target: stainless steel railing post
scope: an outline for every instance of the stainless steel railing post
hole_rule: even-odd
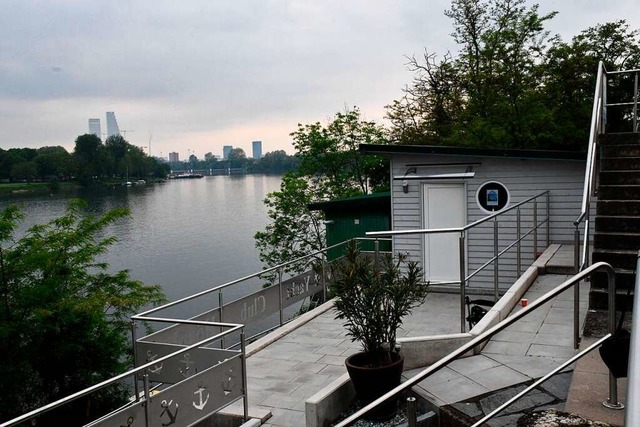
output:
[[[579,282],[574,287],[573,316],[573,337],[574,349],[578,349],[580,340],[579,333],[579,315],[580,295]],[[580,273],[580,233],[579,226],[576,226],[574,233],[574,274]]]
[[[494,222],[493,226],[494,230],[494,238],[493,236],[494,244],[494,301],[496,304],[499,299],[499,271],[498,248],[498,239],[499,235],[498,230],[498,224],[497,217],[494,217]]]
[[[408,425],[410,427],[417,427],[417,417],[416,398],[411,396],[407,398],[407,415],[406,413]]]
[[[137,340],[136,327],[136,321],[132,319],[131,324],[132,347],[134,366],[135,366],[137,359],[136,338]],[[137,375],[134,372],[133,376],[134,390],[136,398],[134,399],[138,402],[140,398],[139,391],[139,387]]]
[[[461,301],[460,305],[461,323],[461,331],[462,333],[466,332],[465,317],[466,282],[465,243],[465,231],[462,231],[459,238],[459,264],[460,272],[459,270],[460,282],[460,295]]]
[[[550,244],[550,194],[547,190],[546,197],[546,246],[548,247]]]
[[[219,322],[223,323],[223,296],[222,291],[221,289],[218,293],[218,297],[219,309],[218,308],[219,314]],[[220,341],[220,348],[223,349],[225,348],[225,340],[223,336]],[[219,331],[222,332],[222,328],[219,328]]]
[[[374,269],[377,273],[379,270],[379,258],[380,254],[379,245],[379,240],[376,238],[374,242]]]
[[[634,82],[634,89],[633,112],[633,132],[636,133],[639,131],[638,126],[638,112],[637,108],[638,100],[638,72],[635,73]]]
[[[248,411],[248,383],[247,379],[246,358],[245,330],[244,327],[241,329],[240,336],[241,353],[242,363],[242,384],[243,400],[244,422],[247,422],[249,418]]]
[[[146,404],[144,404],[145,418],[145,426],[150,427],[150,403],[149,405],[150,397],[150,393],[149,374],[145,368],[143,376],[144,392],[144,397]]]
[[[517,263],[516,261],[517,269],[517,277],[521,277],[521,239],[520,241],[521,233],[521,211],[519,206],[516,212],[516,230],[517,246],[516,244],[517,250]]]
[[[616,329],[616,295],[615,272],[611,266],[605,270],[608,277],[608,311],[609,332],[613,335]],[[604,406],[611,409],[623,409],[625,406],[618,401],[617,390],[617,380],[610,371],[609,376],[609,398],[603,402]]]
[[[278,275],[279,297],[279,318],[280,326],[284,325],[283,306],[283,298],[282,279],[283,271],[281,267],[279,270],[278,268]]]
[[[537,197],[533,202],[533,259],[534,263],[537,258],[538,246],[538,239],[537,232],[538,228],[537,213]]]

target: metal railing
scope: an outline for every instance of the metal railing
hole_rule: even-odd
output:
[[[611,107],[632,107],[632,130],[635,134],[640,131],[638,121],[639,83],[640,69],[608,72],[601,60],[598,65],[596,84],[593,103],[586,165],[581,212],[574,222],[575,230],[574,238],[575,258],[575,265],[576,271],[580,271],[588,265],[590,211],[591,199],[595,191],[596,172],[599,136],[603,133],[607,124],[607,109]],[[608,94],[607,90],[609,76],[624,75],[632,74],[634,78],[633,89],[633,99],[629,102],[607,103]],[[581,252],[580,248],[580,225],[584,220],[584,238]]]
[[[118,411],[111,414],[109,418],[102,417],[87,425],[97,426],[120,425],[112,418],[119,413],[127,412],[122,424],[127,425],[127,418],[135,419],[139,416],[146,418],[145,425],[150,425],[147,421],[154,408],[156,413],[160,412],[166,406],[168,401],[166,396],[171,394],[171,388],[152,395],[149,385],[149,374],[159,366],[178,356],[192,352],[214,341],[222,339],[226,335],[239,330],[241,337],[241,350],[236,353],[214,367],[220,370],[227,367],[227,364],[240,362],[242,374],[241,396],[236,393],[230,394],[224,406],[230,404],[243,397],[245,401],[245,420],[248,412],[246,396],[246,366],[244,354],[244,338],[243,325],[229,324],[201,321],[188,321],[177,319],[155,319],[161,321],[179,322],[208,327],[221,327],[229,329],[221,333],[184,347],[116,376],[68,396],[48,404],[1,424],[0,427],[9,427],[31,420],[49,411],[67,404],[109,386],[132,377],[136,379],[140,375],[145,383],[143,396],[136,392],[135,401]],[[225,370],[213,374],[223,374]],[[180,417],[184,417],[184,408]]]
[[[430,229],[421,229],[367,232],[366,236],[375,237],[400,236],[407,235],[423,235],[453,233],[460,233],[459,242],[459,280],[448,282],[438,282],[438,284],[455,284],[460,286],[460,312],[461,332],[466,332],[466,317],[465,313],[466,285],[470,280],[490,265],[494,265],[493,277],[494,281],[494,298],[496,302],[499,298],[499,278],[498,259],[516,246],[516,267],[517,277],[521,275],[522,256],[521,241],[533,233],[533,248],[534,260],[538,250],[538,228],[546,224],[546,246],[550,244],[550,231],[549,227],[550,213],[549,191],[547,190],[522,201],[498,212],[487,216],[462,227]],[[493,219],[493,257],[467,276],[466,248],[467,233],[476,227]],[[498,250],[499,233],[498,218],[514,210],[516,211],[516,238],[501,251]],[[533,203],[532,214],[532,227],[523,234],[521,224],[521,207],[528,203]],[[538,201],[540,197],[545,197],[546,215],[542,221],[538,222]]]
[[[638,251],[638,256],[636,264],[635,290],[634,297],[632,319],[632,324],[630,348],[628,367],[627,390],[626,402],[627,406],[625,416],[625,426],[634,426],[640,424],[640,291],[640,251]]]
[[[608,337],[614,333],[616,327],[615,316],[615,274],[613,268],[607,263],[599,262],[570,278],[514,314],[508,317],[471,340],[435,363],[431,365],[403,383],[362,408],[336,425],[334,427],[345,427],[357,420],[369,411],[389,399],[394,397],[417,384],[423,380],[451,363],[520,319],[538,308],[553,298],[580,282],[583,278],[587,277],[597,270],[603,270],[607,273],[609,290],[609,327],[610,333],[605,337]],[[607,400],[608,406],[623,407],[618,401],[617,388],[617,379],[610,374],[609,379],[609,396]]]

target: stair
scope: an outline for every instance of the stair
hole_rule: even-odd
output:
[[[616,273],[616,307],[631,309],[633,300],[633,290],[635,283],[635,272],[638,249],[640,249],[640,133],[618,133],[616,134],[605,134],[600,137],[600,170],[598,178],[598,194],[593,245],[592,263],[603,261],[612,264]],[[608,308],[608,285],[606,273],[597,273],[592,276],[590,295],[590,308],[598,310]]]

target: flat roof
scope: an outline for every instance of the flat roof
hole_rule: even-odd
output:
[[[380,192],[371,194],[356,196],[348,198],[312,203],[308,205],[309,210],[321,210],[325,211],[346,210],[350,210],[360,208],[370,208],[378,207],[389,208],[390,204],[391,192]]]
[[[424,154],[459,156],[488,157],[498,157],[528,159],[581,160],[586,160],[586,152],[543,150],[500,149],[490,148],[460,147],[448,146],[412,145],[390,145],[368,144],[359,144],[359,152],[362,154],[371,154],[387,156],[398,154]]]

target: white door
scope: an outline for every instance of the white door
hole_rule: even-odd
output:
[[[459,227],[466,225],[466,191],[463,183],[425,183],[423,187],[423,219],[424,229]],[[423,244],[424,250],[424,271],[426,279],[434,281],[444,281],[459,280],[460,273],[459,260],[459,239],[460,233],[448,233],[444,234],[437,234],[425,235]]]

